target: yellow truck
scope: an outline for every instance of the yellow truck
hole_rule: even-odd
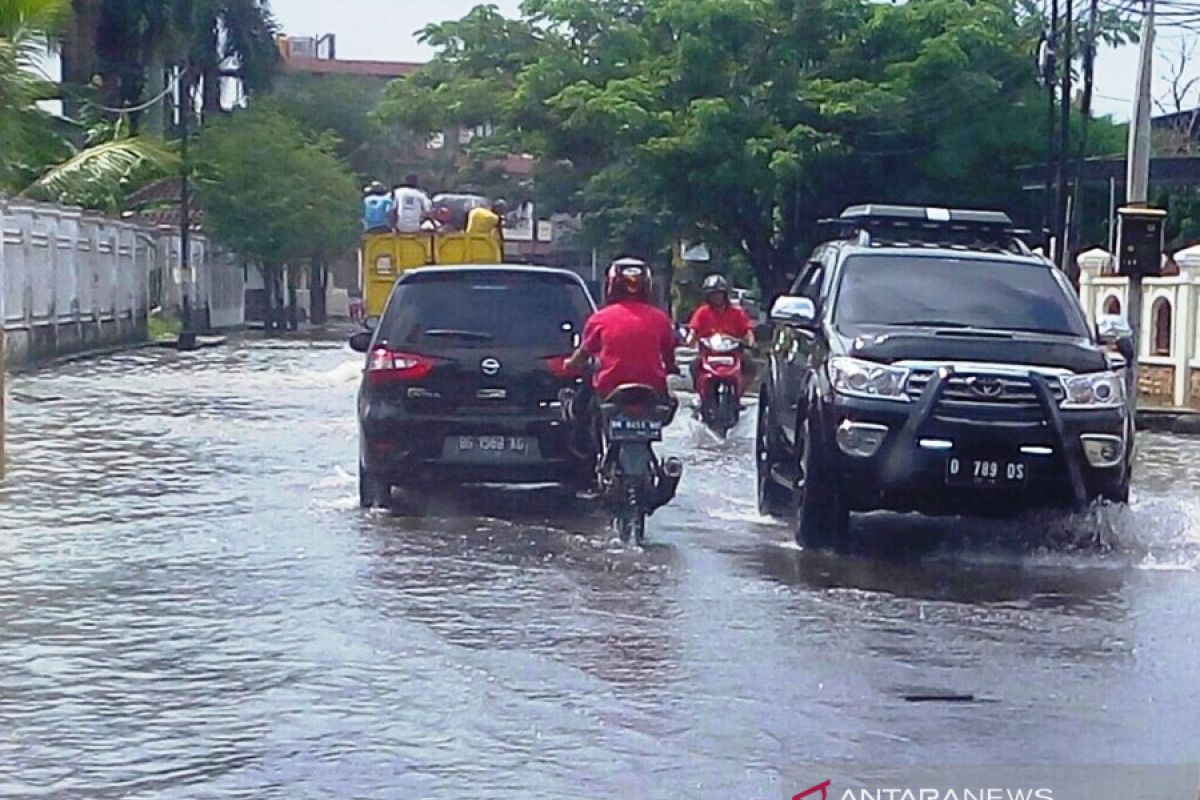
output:
[[[381,233],[364,235],[360,252],[360,265],[364,298],[365,314],[368,318],[381,316],[396,280],[406,271],[428,266],[497,264],[503,261],[501,233],[475,234],[461,232],[423,233]]]

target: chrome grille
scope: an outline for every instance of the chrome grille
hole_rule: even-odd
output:
[[[1035,387],[1028,378],[1012,375],[980,373],[954,373],[944,384],[940,402],[946,404],[974,404],[1037,407],[1039,403]],[[906,385],[906,393],[914,400],[919,399],[934,374],[928,370],[916,370],[911,373]],[[1046,377],[1047,384],[1056,403],[1062,403],[1064,390],[1058,379]]]

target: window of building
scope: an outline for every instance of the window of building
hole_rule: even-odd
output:
[[[1105,302],[1104,307],[1104,313],[1107,315],[1120,315],[1122,310],[1120,299],[1115,296],[1109,296]]]

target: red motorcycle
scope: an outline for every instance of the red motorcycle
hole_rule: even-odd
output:
[[[743,343],[739,340],[724,334],[715,334],[699,341],[699,358],[697,368],[697,391],[699,398],[701,420],[723,439],[739,420],[741,411],[741,399],[745,388],[743,370]]]

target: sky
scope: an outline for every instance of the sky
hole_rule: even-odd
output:
[[[272,7],[286,32],[298,36],[332,33],[337,35],[338,57],[350,59],[420,61],[430,57],[431,52],[418,43],[413,34],[429,23],[458,18],[466,14],[480,0],[287,0],[272,0]],[[1095,109],[1100,114],[1111,114],[1119,120],[1128,119],[1137,65],[1137,54],[1134,48],[1104,51],[1097,60]],[[1168,30],[1160,33],[1156,49],[1162,55],[1176,52],[1179,46],[1179,34]],[[489,0],[505,14],[516,15],[521,0]],[[1156,96],[1166,94],[1167,86],[1162,78],[1163,60],[1159,56],[1154,65],[1159,76],[1155,89]]]

